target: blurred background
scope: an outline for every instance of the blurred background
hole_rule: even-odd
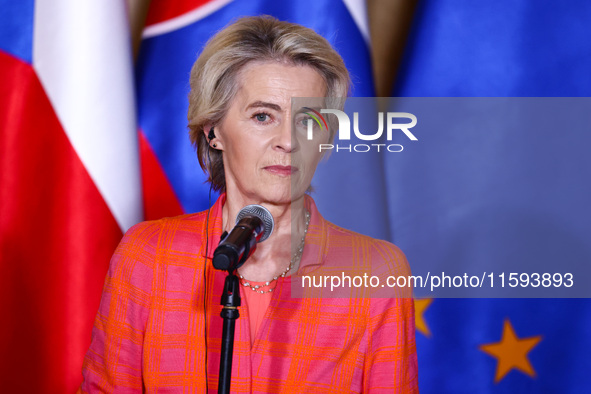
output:
[[[189,70],[205,43],[214,33],[239,16],[267,14],[310,27],[328,39],[342,55],[353,77],[353,96],[466,97],[588,97],[591,93],[591,1],[499,0],[491,3],[462,0],[309,0],[292,1],[248,0],[142,0],[81,2],[73,0],[0,0],[0,261],[2,269],[0,279],[0,378],[3,393],[72,393],[80,383],[82,365],[109,260],[124,232],[136,222],[204,210],[208,205],[208,189],[187,135],[186,118]],[[452,258],[471,268],[488,259],[528,259],[559,271],[562,260],[591,264],[591,187],[590,134],[561,130],[537,136],[504,134],[498,129],[492,144],[489,133],[477,130],[465,139],[444,139],[418,155],[411,152],[351,166],[346,155],[333,155],[315,179],[315,199],[326,218],[342,226],[396,243],[406,254],[412,267],[436,265]],[[415,301],[420,390],[426,393],[591,393],[591,303],[586,299],[423,299]]]

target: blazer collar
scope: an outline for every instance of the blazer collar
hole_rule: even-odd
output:
[[[210,217],[204,221],[203,228],[201,233],[203,238],[202,242],[201,255],[210,259],[212,259],[216,247],[218,246],[222,232],[223,218],[222,209],[226,200],[226,194],[222,193],[212,207],[207,211],[206,215]]]

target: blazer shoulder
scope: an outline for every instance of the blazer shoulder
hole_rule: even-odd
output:
[[[360,245],[367,245],[380,251],[384,258],[393,259],[400,259],[406,261],[406,256],[398,246],[389,241],[368,236],[339,226],[331,222],[324,220],[329,237],[350,237],[355,244]]]
[[[138,223],[129,228],[126,233],[135,234],[133,233],[143,232],[150,229],[165,229],[185,223],[205,223],[207,219],[207,211],[203,211],[201,212],[179,215],[171,217],[165,217],[160,219],[144,221]]]
[[[338,245],[343,243],[345,239],[349,239],[346,243],[350,246],[354,255],[367,256],[373,272],[398,276],[401,275],[411,275],[410,267],[405,254],[398,246],[386,240],[374,238],[339,226],[325,220],[329,244]]]
[[[118,252],[128,247],[139,248],[150,246],[155,248],[161,246],[163,237],[172,239],[175,238],[185,238],[181,235],[185,234],[194,240],[199,238],[197,235],[203,231],[206,221],[206,212],[200,212],[198,213],[186,214],[173,217],[168,217],[155,220],[144,221],[136,224],[129,228],[125,233],[118,247]]]

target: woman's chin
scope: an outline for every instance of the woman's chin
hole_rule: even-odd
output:
[[[304,185],[301,181],[296,186],[295,182],[262,182],[251,188],[227,187],[227,197],[233,200],[254,203],[265,203],[275,205],[288,205],[295,201],[300,200],[304,195],[309,186],[308,184]]]
[[[292,193],[292,190],[286,190],[288,191],[280,192],[274,191],[269,193],[264,196],[262,200],[270,204],[277,205],[289,205],[294,202],[302,198],[304,194],[305,190],[300,193]]]

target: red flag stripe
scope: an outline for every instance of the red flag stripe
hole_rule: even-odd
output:
[[[162,168],[156,155],[143,132],[139,131],[139,137],[141,168],[144,200],[144,219],[150,220],[179,215],[184,213],[179,200],[176,196],[172,187]]]
[[[200,4],[195,4],[194,8],[187,7],[187,9],[177,7],[175,2],[168,2],[164,5],[159,2],[152,3],[150,7],[148,18],[149,20],[151,14],[158,15],[158,22],[148,23],[143,32],[143,37],[146,38],[170,32],[191,24],[209,15],[218,10],[233,0],[211,0],[207,1],[199,1]],[[169,16],[160,18],[159,11]],[[157,7],[162,7],[162,10],[158,10]]]
[[[179,0],[175,1],[163,0],[152,0],[150,4],[148,14],[146,20],[146,26],[150,26],[175,18],[202,6],[212,1],[213,0]]]

